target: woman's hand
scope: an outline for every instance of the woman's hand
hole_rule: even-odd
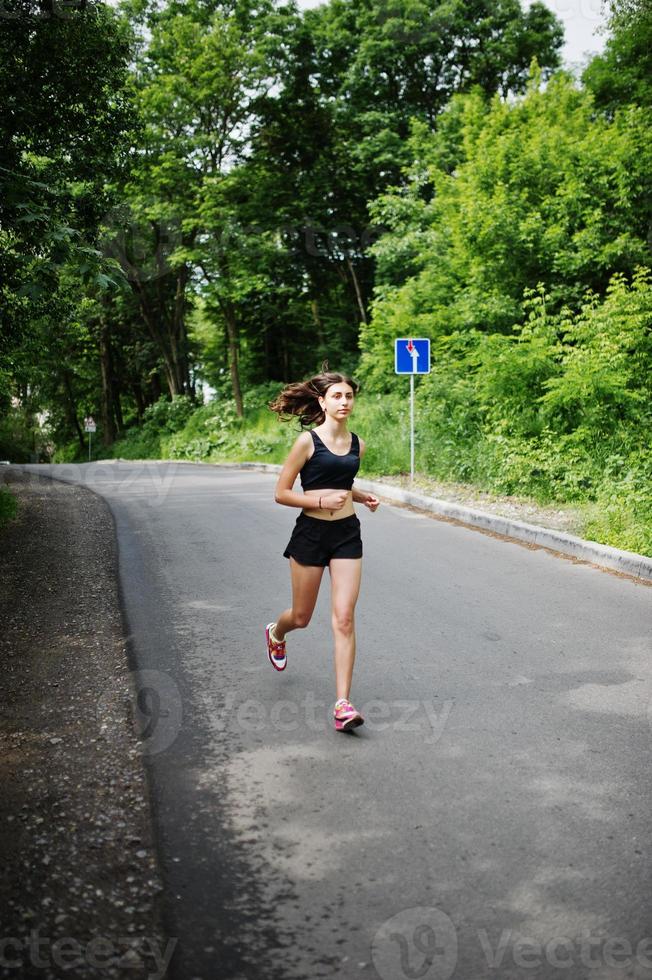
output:
[[[333,511],[343,509],[349,495],[349,491],[343,490],[341,491],[335,491],[321,497],[321,509]]]
[[[363,503],[372,513],[379,507],[380,502],[378,498],[372,494],[366,494],[365,498],[359,502]]]

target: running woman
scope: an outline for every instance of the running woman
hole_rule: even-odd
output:
[[[354,614],[361,581],[362,549],[359,520],[353,506],[353,501],[364,504],[372,513],[379,507],[379,499],[372,494],[353,489],[353,482],[365,450],[365,443],[346,426],[360,386],[344,374],[329,371],[325,361],[321,372],[308,381],[289,384],[269,407],[281,417],[299,416],[301,429],[316,423],[310,431],[301,431],[282,468],[275,490],[275,499],[279,504],[302,508],[283,556],[290,559],[292,606],[265,627],[267,655],[274,669],[281,671],[287,667],[286,634],[294,629],[308,627],[315,606],[324,570],[328,565],[331,581],[331,605],[337,701],[332,712],[336,731],[349,731],[365,721],[349,699],[356,648]],[[292,490],[298,474],[301,480],[302,492]]]

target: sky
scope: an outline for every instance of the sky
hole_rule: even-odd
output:
[[[607,8],[603,0],[544,0],[545,4],[564,23],[566,42],[561,54],[566,66],[586,63],[587,55],[603,51],[606,35],[602,33],[596,33],[597,29],[605,26],[607,18]]]
[[[544,0],[545,4],[564,24],[566,39],[562,54],[565,67],[581,66],[588,60],[588,56],[603,51],[606,35],[594,32],[605,24],[607,11],[605,0]],[[318,5],[323,0],[298,0],[299,9],[305,9]],[[524,6],[529,6],[529,1],[525,0]]]

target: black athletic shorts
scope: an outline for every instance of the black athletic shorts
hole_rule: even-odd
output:
[[[282,555],[287,558],[293,557],[296,561],[304,565],[327,566],[332,558],[361,558],[363,554],[359,518],[355,514],[345,518],[337,519],[332,521],[310,517],[301,512],[297,518],[290,541]]]

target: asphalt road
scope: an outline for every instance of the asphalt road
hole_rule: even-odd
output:
[[[138,714],[166,898],[166,929],[179,940],[169,975],[175,980],[316,978],[600,980],[652,978],[651,880],[652,590],[644,584],[383,502],[375,515],[358,505],[365,551],[362,585],[356,616],[358,649],[352,697],[368,721],[352,735],[337,734],[329,722],[334,693],[327,572],[312,623],[288,636],[288,669],[279,675],[266,661],[263,627],[290,603],[289,566],[282,554],[297,512],[273,502],[274,475],[171,463],[29,467],[89,487],[107,499],[115,519],[119,548],[121,588],[140,693]]]

